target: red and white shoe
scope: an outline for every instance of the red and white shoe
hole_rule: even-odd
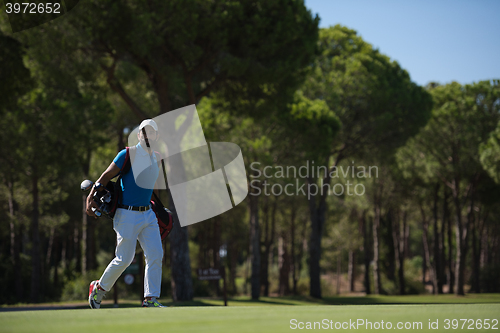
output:
[[[106,292],[106,291],[102,290],[97,287],[97,285],[99,281],[95,280],[90,283],[89,290],[89,299],[88,297],[89,304],[92,309],[99,309],[100,307],[101,301],[104,296],[105,296]]]

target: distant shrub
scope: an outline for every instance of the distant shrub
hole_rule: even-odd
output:
[[[500,277],[500,265],[486,265],[481,269],[480,276],[480,287],[482,292],[495,293],[500,292],[500,283],[499,285]]]
[[[336,296],[336,286],[337,280],[335,275],[331,274],[332,275],[323,275],[320,280],[321,290],[321,295],[324,297],[329,297]]]
[[[404,265],[405,287],[405,294],[420,294],[425,293],[425,287],[422,282],[422,270],[423,260],[421,256],[415,256],[410,259],[406,259]]]
[[[100,272],[92,271],[85,274],[78,275],[72,279],[69,279],[65,281],[61,296],[61,300],[64,301],[86,300],[88,298],[88,294],[89,286],[90,282],[96,279],[96,276],[100,276]]]
[[[197,276],[192,276],[193,288],[193,292],[195,297],[204,297],[215,296],[209,280],[199,280]]]
[[[382,289],[381,293],[383,294],[394,295],[398,294],[399,290],[397,285],[396,282],[389,279],[387,277],[384,273],[381,272],[381,289]]]
[[[310,281],[309,277],[304,277],[300,279],[299,278],[297,285],[297,291],[298,295],[309,295],[310,287],[309,288],[310,282]]]
[[[411,295],[412,294],[422,294],[426,292],[425,287],[421,281],[406,278],[405,281],[405,294]]]

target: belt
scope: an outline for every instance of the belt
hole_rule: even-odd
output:
[[[149,210],[151,207],[151,205],[145,206],[130,206],[126,205],[118,204],[118,208],[121,208],[129,210],[138,211],[143,212]]]

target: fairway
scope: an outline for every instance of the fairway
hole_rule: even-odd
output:
[[[431,305],[352,305],[338,306],[334,305],[308,306],[248,306],[226,307],[214,306],[192,307],[173,307],[161,309],[127,308],[92,310],[88,309],[66,310],[16,311],[0,313],[0,332],[26,333],[37,332],[102,332],[145,332],[149,331],[160,332],[288,332],[310,328],[318,330],[352,330],[369,332],[392,329],[397,330],[398,324],[404,331],[437,332],[446,331],[447,319],[457,319],[458,327],[454,330],[450,321],[450,331],[498,331],[499,325],[492,327],[496,321],[500,320],[500,304],[433,304]],[[485,329],[483,325],[485,319],[489,319],[490,329]],[[436,323],[438,329],[429,329],[429,322]],[[472,319],[465,323],[459,319]]]

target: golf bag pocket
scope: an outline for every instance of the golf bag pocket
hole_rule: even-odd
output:
[[[173,219],[172,212],[166,208],[160,203],[151,200],[151,205],[154,212],[157,218],[161,237],[162,240],[166,238],[172,230],[173,226]]]

